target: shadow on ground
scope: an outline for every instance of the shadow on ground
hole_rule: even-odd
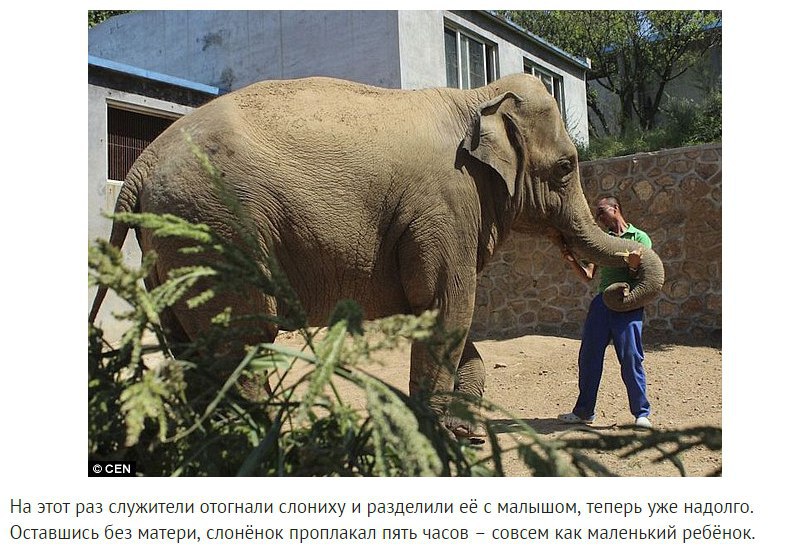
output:
[[[596,424],[587,425],[583,424],[575,424],[565,423],[555,418],[534,418],[532,419],[522,419],[519,421],[530,427],[536,432],[541,435],[547,435],[562,432],[568,430],[573,430],[587,428],[594,430],[606,430],[616,428],[618,424],[606,424],[602,425]],[[521,430],[520,424],[516,421],[508,419],[494,419],[490,421],[495,434],[504,434],[518,432]]]

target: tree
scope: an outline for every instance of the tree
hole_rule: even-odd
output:
[[[656,116],[661,110],[668,83],[680,76],[703,56],[709,48],[721,44],[721,11],[649,11],[645,10],[629,11],[597,10],[581,11],[502,11],[500,14],[535,34],[570,52],[590,58],[592,62],[592,77],[606,89],[618,97],[620,107],[619,130],[623,136],[636,124],[645,131],[654,127]],[[587,98],[589,107],[601,124],[604,131],[608,131],[608,125],[595,91],[589,87]],[[590,121],[592,132],[598,133]]]
[[[91,28],[96,25],[114,16],[130,12],[132,10],[88,10],[88,28]]]

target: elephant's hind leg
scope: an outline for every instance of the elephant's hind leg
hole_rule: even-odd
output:
[[[269,301],[258,289],[248,288],[237,292],[220,292],[199,308],[191,308],[184,304],[173,310],[178,319],[191,330],[192,336],[198,339],[199,353],[206,356],[207,361],[214,361],[213,366],[217,367],[213,376],[217,381],[224,382],[244,359],[249,347],[257,344],[275,341],[278,331],[278,326],[274,321],[275,313],[267,310],[270,306],[275,307],[275,301]],[[268,376],[251,373],[250,375],[244,374],[238,379],[236,386],[241,396],[252,401],[263,401],[269,396]],[[211,319],[223,313],[228,313],[227,322],[213,323]],[[216,337],[211,349],[207,348],[203,341],[212,336]]]
[[[189,306],[185,300],[205,292],[209,287],[204,284],[194,286],[190,293],[171,307],[171,314],[192,341],[213,335],[223,338],[216,346],[216,350],[231,350],[243,353],[246,345],[275,341],[278,331],[278,326],[275,321],[275,313],[267,310],[271,304],[259,290],[248,288],[237,291],[219,291],[212,297],[199,306]]]
[[[276,302],[274,298],[269,298],[258,289],[250,286],[216,291],[214,295],[198,305],[190,306],[188,300],[199,296],[212,288],[213,282],[209,279],[200,279],[178,300],[161,314],[161,322],[170,340],[172,352],[175,356],[195,362],[201,370],[209,371],[212,379],[223,383],[244,358],[247,346],[274,341],[278,332],[276,317]],[[151,289],[166,281],[170,271],[182,265],[183,260],[158,252],[158,259],[149,276],[147,284]],[[242,378],[238,385],[243,396],[250,399],[259,400],[266,396],[267,380]]]
[[[183,344],[188,344],[191,340],[189,336],[176,316],[171,308],[163,309],[159,314],[159,317],[162,329],[168,341],[171,350],[176,353],[174,345]],[[154,267],[152,267],[145,279],[145,285],[148,290],[153,290],[160,284],[160,280]]]

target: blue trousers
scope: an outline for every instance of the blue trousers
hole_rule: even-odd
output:
[[[579,394],[573,413],[582,418],[587,419],[594,416],[598,391],[603,371],[604,356],[608,345],[612,339],[618,360],[621,366],[621,375],[627,391],[630,411],[635,417],[650,416],[650,405],[646,395],[646,380],[643,364],[642,328],[643,308],[627,312],[615,312],[606,307],[601,293],[592,300],[584,326],[579,354]]]

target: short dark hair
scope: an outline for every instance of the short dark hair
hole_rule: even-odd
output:
[[[607,195],[602,195],[597,198],[596,203],[603,201],[607,201],[608,205],[615,207],[622,213],[623,213],[620,202],[616,197],[612,195],[606,194]]]

